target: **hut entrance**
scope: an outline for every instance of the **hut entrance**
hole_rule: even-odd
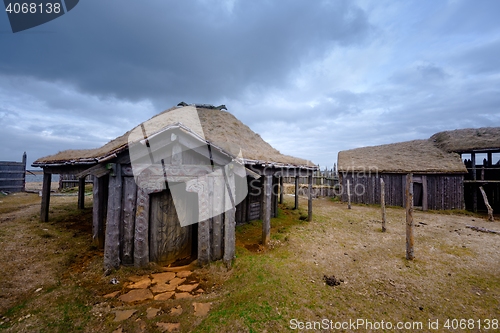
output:
[[[423,191],[423,185],[421,179],[417,179],[419,180],[415,180],[413,184],[413,193],[414,191],[413,200],[413,205],[416,207],[422,207]]]
[[[197,251],[197,223],[181,227],[175,205],[170,190],[168,189],[159,193],[153,193],[150,197],[150,233],[149,237],[150,255],[150,261],[158,263],[162,265],[182,265],[187,264],[196,259]],[[179,214],[185,214],[192,215],[198,211],[197,207],[187,207],[178,205],[177,209],[182,210]],[[196,193],[191,193],[196,196]]]

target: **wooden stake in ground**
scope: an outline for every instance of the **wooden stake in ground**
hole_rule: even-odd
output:
[[[487,208],[488,212],[488,217],[489,221],[494,222],[493,211],[493,210],[489,203],[485,192],[482,186],[480,186],[479,189],[480,190],[484,200],[484,202]]]
[[[383,179],[381,178],[380,177],[381,195],[381,200],[380,198],[381,204],[382,224],[382,232],[385,232],[386,230],[386,216],[385,197],[385,183]]]
[[[406,188],[405,192],[406,204],[406,260],[414,260],[414,251],[413,244],[414,246],[413,225],[413,185],[412,174],[408,174],[406,177]]]
[[[347,188],[348,204],[348,209],[351,209],[351,202],[350,187],[350,182],[351,181],[347,180]]]

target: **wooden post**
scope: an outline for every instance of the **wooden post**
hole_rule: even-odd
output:
[[[123,231],[121,239],[122,247],[122,253],[121,257],[123,265],[132,265],[134,262],[134,254],[133,250],[135,229],[135,214],[137,197],[137,188],[134,177],[124,177],[123,182],[123,220],[122,218]]]
[[[279,202],[281,204],[283,204],[284,196],[283,180],[283,176],[281,175],[279,178],[279,189],[280,187]]]
[[[350,186],[350,182],[348,178],[347,181],[347,188],[348,204],[348,209],[351,209],[351,201]]]
[[[107,187],[106,181],[107,177],[106,176],[98,178],[94,176],[93,197],[93,217],[92,236],[94,245],[100,249],[104,249],[104,222],[106,214]]]
[[[138,186],[137,191],[137,198],[135,224],[134,247],[134,267],[141,267],[146,266],[149,262],[149,216],[150,198],[148,192],[144,189]]]
[[[412,174],[408,174],[406,177],[406,189],[405,193],[406,205],[406,260],[414,260],[414,250],[413,245],[414,247],[413,222],[413,185]]]
[[[312,187],[313,177],[311,172],[308,177],[308,221],[311,222],[312,220],[312,195],[313,185]]]
[[[23,178],[23,180],[22,191],[24,192],[26,188],[25,186],[26,184],[26,178],[25,180],[26,175],[26,171],[27,155],[25,151],[22,158],[23,170],[24,170],[22,178]]]
[[[298,195],[299,185],[299,177],[297,174],[295,177],[295,202],[294,209],[298,209],[299,207],[299,199]]]
[[[225,206],[227,207],[229,201],[232,207],[225,212],[224,225],[224,251],[223,260],[226,265],[229,269],[235,256],[235,229],[236,225],[235,218],[236,207],[232,204],[233,200],[232,201],[231,196],[235,194],[235,189],[234,174],[229,172],[225,178],[227,183],[226,186],[229,185],[230,191],[226,191],[227,195],[225,197]]]
[[[85,177],[83,177],[78,179],[78,209],[84,209],[85,193]]]
[[[423,175],[422,176],[422,209],[423,211],[427,211],[428,209],[428,195],[427,180],[427,176]],[[463,195],[462,196],[463,198]]]
[[[44,168],[43,179],[42,192],[41,209],[41,213],[40,218],[41,222],[48,222],[49,210],[50,197],[51,185],[52,174],[47,172]]]
[[[106,271],[119,268],[120,262],[120,226],[122,206],[122,187],[121,164],[113,164],[113,172],[110,176],[108,188],[108,203],[107,208],[106,229],[104,253],[104,267]]]
[[[262,242],[263,246],[267,246],[269,242],[270,238],[270,229],[271,207],[271,202],[272,180],[272,176],[264,175],[263,188],[263,216],[262,220],[263,224],[262,233]]]
[[[222,259],[223,254],[222,250],[223,244],[223,231],[224,233],[223,224],[222,213],[224,210],[224,184],[220,177],[209,177],[209,186],[212,186],[213,189],[212,194],[212,198],[210,202],[215,212],[222,212],[212,218],[212,230],[213,228],[212,237],[212,256],[214,260]]]
[[[472,173],[472,177],[473,181],[475,181],[477,180],[476,169],[476,157],[475,153],[471,153]],[[473,193],[473,212],[477,212],[477,185],[475,182],[473,184],[472,182],[473,189],[472,187]]]
[[[488,201],[487,195],[486,194],[482,186],[480,186],[479,189],[483,197],[483,199],[488,211],[488,220],[492,222],[494,222],[493,210]]]
[[[381,205],[382,223],[382,232],[385,232],[386,230],[386,216],[385,197],[385,183],[383,179],[384,178],[380,178],[381,194],[380,203],[381,201]]]

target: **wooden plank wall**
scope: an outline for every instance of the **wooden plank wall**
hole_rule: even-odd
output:
[[[374,174],[370,175],[362,174],[361,175],[349,173],[347,174],[341,174],[340,181],[342,186],[341,190],[341,197],[342,201],[347,202],[347,179],[349,179],[351,184],[351,200],[353,203],[374,204],[380,204],[380,178],[383,177],[385,184],[385,193],[386,205],[393,206],[404,206],[404,191],[406,183],[405,178],[406,174]],[[463,175],[426,175],[427,185],[427,199],[428,209],[436,210],[459,209],[464,209]],[[415,173],[415,177],[420,176]]]
[[[7,162],[9,161],[0,162],[0,191],[11,192],[21,192],[25,190],[26,157],[26,153],[24,153],[21,162]]]

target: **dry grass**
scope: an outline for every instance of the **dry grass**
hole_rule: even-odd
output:
[[[278,218],[272,220],[272,247],[266,250],[260,245],[261,223],[255,222],[237,228],[237,257],[231,270],[227,271],[220,262],[194,272],[206,293],[196,301],[213,303],[208,317],[197,317],[193,315],[191,300],[173,300],[129,306],[116,300],[105,300],[101,295],[124,288],[123,284],[113,285],[108,282],[113,276],[123,283],[128,276],[157,271],[156,265],[141,270],[125,267],[109,276],[103,276],[102,253],[90,245],[90,210],[76,211],[76,197],[54,197],[51,206],[51,223],[38,223],[38,196],[32,196],[24,209],[3,213],[0,231],[0,242],[5,249],[0,254],[1,284],[0,295],[0,329],[15,332],[112,332],[120,327],[126,332],[156,332],[156,322],[181,322],[181,332],[285,332],[290,330],[290,320],[318,321],[324,318],[335,321],[355,320],[359,318],[375,321],[418,321],[427,324],[428,320],[439,320],[441,327],[435,332],[449,332],[442,327],[447,318],[500,319],[500,267],[498,263],[500,236],[476,232],[464,227],[467,223],[500,231],[500,224],[487,222],[480,216],[438,214],[415,212],[415,261],[405,261],[404,210],[399,208],[387,208],[388,232],[381,232],[379,207],[356,205],[349,211],[344,204],[327,199],[314,200],[314,222],[301,221],[307,201],[300,199],[301,209],[291,210],[293,197],[287,196]],[[136,308],[137,313],[126,321],[115,324],[113,310]],[[345,282],[332,288],[323,282],[323,275],[338,277]],[[148,320],[145,315],[146,308],[154,306],[161,309],[157,317]],[[185,311],[178,317],[170,316],[169,309],[180,304]]]
[[[432,141],[439,147],[449,152],[462,152],[477,149],[483,149],[500,148],[500,127],[484,127],[486,128],[468,129],[461,129],[457,130],[440,132],[433,135],[430,139]]]

